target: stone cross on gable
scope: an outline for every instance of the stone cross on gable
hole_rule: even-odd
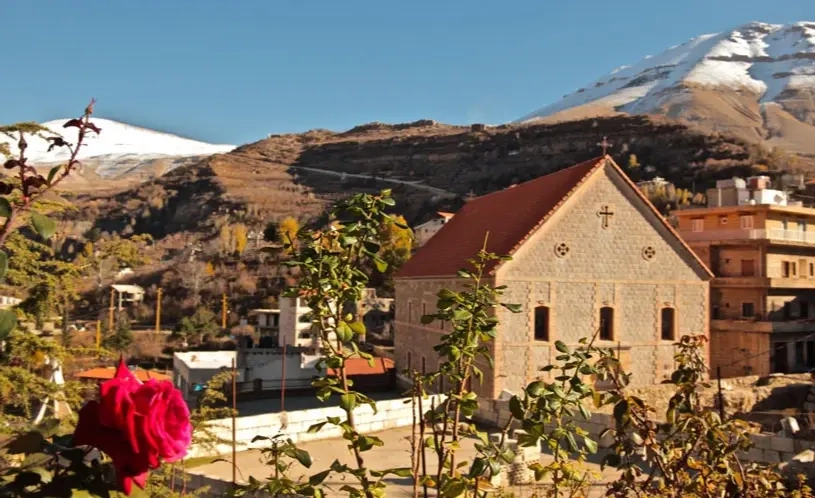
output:
[[[610,209],[608,205],[603,205],[602,210],[597,213],[600,218],[602,219],[601,226],[604,229],[608,228],[610,219],[614,214]]]
[[[609,142],[608,141],[606,136],[604,136],[602,141],[596,144],[602,148],[602,155],[606,156],[607,152],[607,149],[613,145]]]

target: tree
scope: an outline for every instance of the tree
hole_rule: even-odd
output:
[[[380,247],[378,254],[388,265],[387,269],[383,274],[384,279],[383,284],[385,290],[389,292],[393,291],[393,274],[410,258],[414,237],[412,230],[408,226],[404,216],[396,216],[387,220],[379,227],[378,236],[378,240]]]
[[[234,248],[234,241],[232,231],[229,226],[225,224],[225,225],[220,228],[219,235],[219,250],[223,253],[229,253],[233,252]]]
[[[114,279],[117,273],[124,267],[137,268],[146,264],[151,260],[148,249],[153,240],[149,234],[138,234],[128,238],[121,237],[117,234],[110,236],[102,236],[95,242],[87,242],[81,255],[77,257],[76,263],[86,269],[86,273],[93,277],[98,290],[103,288]]]
[[[111,334],[106,337],[103,343],[104,347],[110,349],[120,352],[125,351],[132,343],[134,338],[131,329],[130,320],[126,312],[121,312],[116,315],[115,327]]]
[[[233,227],[232,237],[234,241],[235,249],[239,255],[239,256],[243,255],[247,245],[248,237],[248,231],[246,225],[240,223]]]
[[[277,230],[278,243],[279,242],[285,246],[285,247],[291,245],[287,252],[291,252],[297,245],[297,235],[300,228],[299,222],[293,217],[284,218],[278,225]]]
[[[193,315],[183,318],[172,334],[174,338],[183,340],[189,343],[193,342],[200,343],[205,335],[218,333],[221,330],[216,322],[216,317],[214,313],[208,309],[203,307],[198,307]]]
[[[634,154],[630,154],[628,159],[627,168],[630,170],[637,170],[640,166],[640,164],[636,155]]]

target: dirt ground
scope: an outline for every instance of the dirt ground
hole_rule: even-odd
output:
[[[406,427],[382,432],[377,434],[385,444],[365,453],[366,460],[372,468],[381,469],[410,466],[410,448],[409,439],[412,428]],[[313,460],[312,469],[306,469],[297,463],[291,468],[290,476],[294,478],[303,476],[304,480],[310,475],[328,468],[335,459],[345,464],[354,465],[354,460],[344,440],[337,439],[300,443],[299,447],[309,452]],[[247,482],[250,476],[262,480],[270,474],[270,467],[263,463],[261,451],[256,450],[237,453],[238,480],[242,482]],[[595,497],[603,496],[605,484],[616,476],[617,471],[613,469],[600,470],[599,457],[586,464],[586,469],[595,474],[590,496]],[[219,461],[194,468],[191,472],[229,481],[231,477],[231,462]],[[407,478],[390,477],[385,479],[388,485],[387,497],[399,498],[413,496],[411,480]],[[349,483],[336,476],[330,476],[324,484],[330,489],[326,495],[330,497],[348,496],[346,493],[336,491],[344,484]],[[471,459],[476,453],[473,438],[463,442],[461,450],[457,454],[460,459]],[[534,496],[535,486],[515,486],[504,490],[513,493],[516,498]],[[429,461],[428,472],[435,473],[437,466]],[[546,463],[552,459],[549,455],[542,455],[542,462]]]

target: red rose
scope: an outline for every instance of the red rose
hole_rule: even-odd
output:
[[[133,395],[137,417],[135,418],[134,431],[139,450],[145,450],[167,462],[174,462],[184,457],[191,442],[192,428],[189,420],[190,412],[179,391],[168,381],[147,380]]]
[[[74,436],[74,444],[94,446],[106,453],[113,461],[119,487],[129,496],[134,482],[143,489],[147,476],[147,471],[158,467],[162,461],[173,462],[183,458],[191,441],[192,429],[189,419],[189,410],[180,393],[169,381],[150,380],[143,384],[131,373],[121,358],[114,378],[102,384],[100,391],[100,400],[87,403],[79,413],[79,420]]]

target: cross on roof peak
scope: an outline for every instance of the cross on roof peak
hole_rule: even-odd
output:
[[[596,144],[602,148],[602,155],[605,156],[607,155],[607,149],[613,145],[612,143],[608,142],[607,138],[605,135],[600,143]]]

